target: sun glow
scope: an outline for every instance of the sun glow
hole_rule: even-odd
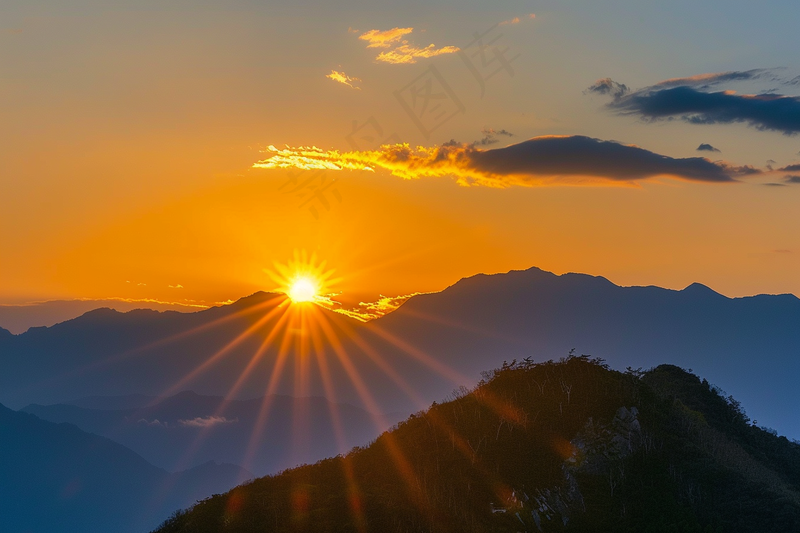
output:
[[[307,277],[299,277],[290,284],[288,295],[293,303],[314,301],[318,297],[317,290],[317,283],[313,280]]]
[[[295,251],[293,259],[286,264],[274,263],[274,270],[266,270],[267,274],[278,284],[277,291],[285,293],[292,303],[311,302],[327,307],[333,307],[330,297],[333,291],[333,287],[340,279],[333,277],[334,270],[326,268],[326,261],[318,261],[315,253],[310,255],[304,251]]]

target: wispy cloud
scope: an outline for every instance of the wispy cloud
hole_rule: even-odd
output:
[[[617,82],[609,78],[604,78],[598,80],[591,86],[586,89],[583,93],[593,93],[603,95],[609,95],[615,98],[619,98],[630,92],[629,86]]]
[[[676,158],[658,154],[636,146],[582,136],[545,136],[534,138],[502,148],[483,150],[472,144],[449,142],[440,146],[411,148],[408,144],[384,145],[378,150],[345,152],[327,151],[314,147],[276,149],[273,145],[268,148],[269,157],[254,164],[254,168],[270,169],[287,168],[372,171],[383,168],[396,176],[408,179],[453,176],[459,184],[498,187],[510,186],[628,184],[655,177],[666,176],[690,181],[709,182],[734,182],[738,176],[762,173],[751,167],[738,167],[700,157]]]
[[[434,44],[429,45],[421,48],[414,45],[404,44],[389,51],[380,53],[375,60],[393,64],[409,64],[416,63],[417,58],[428,58],[458,52],[460,48],[453,46],[445,46],[441,48],[436,48]]]
[[[780,81],[781,79],[777,73],[777,69],[752,69],[745,71],[730,71],[718,73],[707,73],[686,77],[671,78],[657,83],[653,87],[665,88],[683,86],[688,86],[706,89],[725,83],[737,81],[748,81],[761,79],[771,81]]]
[[[709,144],[705,143],[701,143],[697,148],[696,150],[699,151],[717,152],[717,153],[721,152],[719,149]]]
[[[517,16],[507,20],[500,22],[499,25],[510,25],[519,24],[522,20],[523,19],[527,18],[528,19],[535,19],[535,14],[531,13],[526,16],[522,17]]]
[[[413,32],[413,28],[395,28],[383,31],[379,30],[370,30],[357,37],[360,39],[368,42],[367,48],[387,48],[402,42],[404,36]]]
[[[498,136],[502,136],[513,137],[514,134],[504,129],[498,130],[491,128],[484,128],[480,131],[483,135],[483,138],[479,141],[477,141],[477,145],[485,146],[498,143],[499,141]]]
[[[351,77],[347,75],[343,72],[332,70],[330,74],[326,75],[325,77],[334,81],[340,83],[357,90],[360,90],[360,88],[352,84],[359,83],[363,80],[359,79],[361,78]]]
[[[394,64],[409,64],[416,63],[417,59],[434,57],[440,55],[458,52],[460,48],[453,46],[446,46],[438,48],[433,43],[423,47],[415,45],[403,37],[413,32],[413,28],[394,28],[390,30],[370,30],[360,35],[359,39],[368,42],[367,48],[392,48],[377,54],[376,61]]]
[[[184,427],[206,428],[218,425],[228,424],[238,422],[238,418],[234,419],[230,419],[220,416],[209,415],[205,417],[197,417],[192,419],[184,420],[185,419],[178,420],[178,424]]]
[[[166,421],[162,422],[157,419],[151,421],[143,418],[137,421],[137,424],[152,427],[169,427],[169,425]]]
[[[378,318],[395,310],[412,297],[424,293],[415,293],[411,294],[389,297],[381,295],[375,302],[360,302],[356,308],[350,309],[337,308],[332,310],[337,312],[364,322]]]
[[[622,114],[637,115],[650,121],[679,119],[692,124],[715,124],[746,123],[760,130],[778,131],[790,136],[800,132],[800,97],[771,92],[759,94],[739,94],[731,90],[711,90],[725,83],[757,80],[778,81],[786,85],[792,84],[780,78],[775,69],[755,69],[753,70],[703,74],[689,77],[664,80],[652,86],[632,91],[625,85],[607,78],[596,81],[586,92],[607,95],[613,98],[607,107]]]

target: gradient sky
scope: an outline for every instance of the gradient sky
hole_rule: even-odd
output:
[[[28,1],[6,0],[0,3],[0,303],[77,298],[147,298],[170,302],[221,302],[276,285],[265,271],[291,259],[295,249],[316,253],[341,278],[334,287],[346,301],[439,290],[467,275],[537,266],[558,273],[573,271],[605,276],[617,284],[681,288],[697,280],[729,296],[800,291],[800,187],[778,169],[800,163],[800,137],[768,126],[739,112],[735,100],[732,120],[685,120],[678,113],[653,120],[627,99],[616,108],[612,96],[587,89],[607,77],[630,89],[622,98],[652,95],[660,81],[704,74],[769,69],[753,79],[725,81],[698,91],[800,95],[797,30],[800,7],[796,2],[502,2],[427,1],[423,2],[216,2]],[[385,170],[328,170],[317,175],[328,205],[287,191],[313,174],[307,170],[252,168],[271,156],[268,147],[311,146],[344,152],[377,148],[381,142],[403,142],[432,149],[454,139],[460,147],[487,138],[473,150],[495,149],[545,135],[580,136],[631,144],[672,159],[706,157],[766,171],[719,184],[664,176],[616,182],[606,179],[538,180],[503,187],[463,186],[455,174],[406,180]],[[453,117],[426,135],[412,120],[397,98],[409,99],[408,84],[430,73],[431,65],[458,100]],[[455,47],[467,51],[475,33],[491,31],[512,65],[480,85]],[[393,53],[407,63],[378,61],[381,53]],[[700,144],[710,144],[720,152],[696,151]]]

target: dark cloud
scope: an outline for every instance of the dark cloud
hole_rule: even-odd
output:
[[[679,78],[674,78],[662,81],[653,86],[655,88],[664,88],[682,86],[689,86],[703,88],[709,88],[726,82],[747,81],[759,79],[766,79],[772,81],[779,81],[776,71],[781,69],[753,69],[746,71],[734,71],[719,73],[711,73]]]
[[[717,163],[701,157],[685,158],[674,158],[662,155],[634,146],[582,136],[569,136],[563,137],[552,136],[535,138],[503,148],[483,151],[474,151],[468,155],[473,168],[491,175],[580,176],[593,176],[615,181],[633,181],[661,175],[668,175],[694,181],[715,182],[734,182],[734,177],[759,172],[751,167],[735,167],[722,163]]]
[[[514,134],[504,129],[498,130],[491,128],[484,128],[480,131],[484,136],[481,140],[476,142],[475,145],[486,146],[500,142],[497,136],[502,136],[513,137]]]
[[[738,95],[727,92],[718,92],[708,93],[689,87],[677,87],[634,94],[615,100],[610,106],[626,114],[637,114],[647,119],[680,118],[692,124],[723,124],[739,122],[745,122],[761,130],[775,130],[791,136],[800,131],[800,98],[774,94],[752,95]]]
[[[793,164],[786,166],[779,169],[780,171],[787,172],[796,172],[800,171],[800,164]]]
[[[498,187],[552,185],[594,185],[605,182],[629,183],[654,177],[664,176],[700,182],[721,183],[736,181],[736,177],[762,173],[752,167],[736,167],[723,162],[713,162],[704,157],[676,158],[658,154],[636,146],[582,136],[541,136],[502,148],[483,149],[475,145],[451,141],[438,146],[413,148],[407,144],[384,145],[377,150],[342,152],[303,147],[278,149],[271,145],[268,150],[273,155],[254,164],[254,168],[274,169],[283,168],[342,170],[387,170],[393,175],[407,179],[454,177],[459,184]]]
[[[785,175],[783,182],[778,182],[780,183],[775,182],[765,183],[762,185],[777,187],[781,187],[789,185],[800,184],[800,175]]]
[[[778,79],[774,69],[758,69],[748,71],[706,74],[685,78],[677,78],[663,81],[655,85],[635,91],[629,91],[626,86],[609,79],[601,80],[590,87],[586,91],[613,96],[608,107],[622,114],[637,115],[647,120],[680,119],[693,124],[713,124],[746,123],[760,130],[771,130],[793,135],[800,132],[800,97],[771,93],[751,95],[737,94],[732,91],[709,91],[708,89],[726,82],[759,79]],[[614,90],[618,87],[626,90]]]
[[[703,143],[701,143],[697,148],[696,150],[699,151],[720,152],[722,152],[720,150],[709,144]]]
[[[593,85],[586,89],[585,93],[592,93],[604,95],[609,95],[615,98],[621,97],[629,92],[629,88],[625,85],[616,82],[610,78],[605,78],[596,81]]]

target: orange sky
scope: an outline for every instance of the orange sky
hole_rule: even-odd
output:
[[[530,18],[517,8],[454,17],[434,6],[423,12],[340,12],[310,20],[286,8],[274,13],[231,10],[164,11],[101,9],[77,13],[10,10],[0,40],[0,304],[58,298],[140,298],[212,304],[275,286],[264,270],[289,260],[296,249],[317,253],[342,278],[337,289],[347,301],[439,290],[467,275],[537,266],[558,273],[577,271],[606,276],[619,285],[652,284],[680,289],[696,280],[730,296],[800,291],[800,217],[796,217],[800,186],[765,187],[775,176],[749,178],[733,184],[709,184],[658,178],[628,186],[464,187],[448,176],[406,181],[385,171],[326,171],[325,180],[337,179],[329,210],[285,193],[291,170],[252,168],[269,144],[353,150],[346,137],[354,121],[375,117],[385,137],[429,147],[454,139],[466,143],[480,140],[484,128],[507,129],[515,136],[498,138],[494,148],[542,135],[583,135],[633,144],[676,158],[697,157],[696,146],[707,141],[724,150],[706,157],[763,168],[769,158],[778,166],[798,161],[796,138],[739,124],[699,126],[675,122],[651,124],[605,112],[602,100],[582,93],[596,79],[611,75],[637,87],[673,77],[787,63],[791,58],[775,51],[786,36],[763,34],[746,59],[731,57],[733,38],[716,37],[715,50],[699,58],[681,52],[688,37],[656,29],[649,41],[640,35],[658,16],[642,17],[642,28],[549,7]],[[433,64],[460,97],[465,109],[427,138],[407,118],[394,93]],[[483,97],[454,48],[466,48],[473,32],[521,15],[519,23],[501,26],[508,47],[519,54],[514,73],[487,81]],[[430,44],[443,53],[414,55],[413,62],[395,65],[375,58],[381,51],[423,49]],[[360,34],[412,27],[388,48],[370,48]],[[358,89],[326,77],[334,70],[358,80]],[[612,26],[618,37],[590,46]],[[718,23],[745,24],[738,11]]]

